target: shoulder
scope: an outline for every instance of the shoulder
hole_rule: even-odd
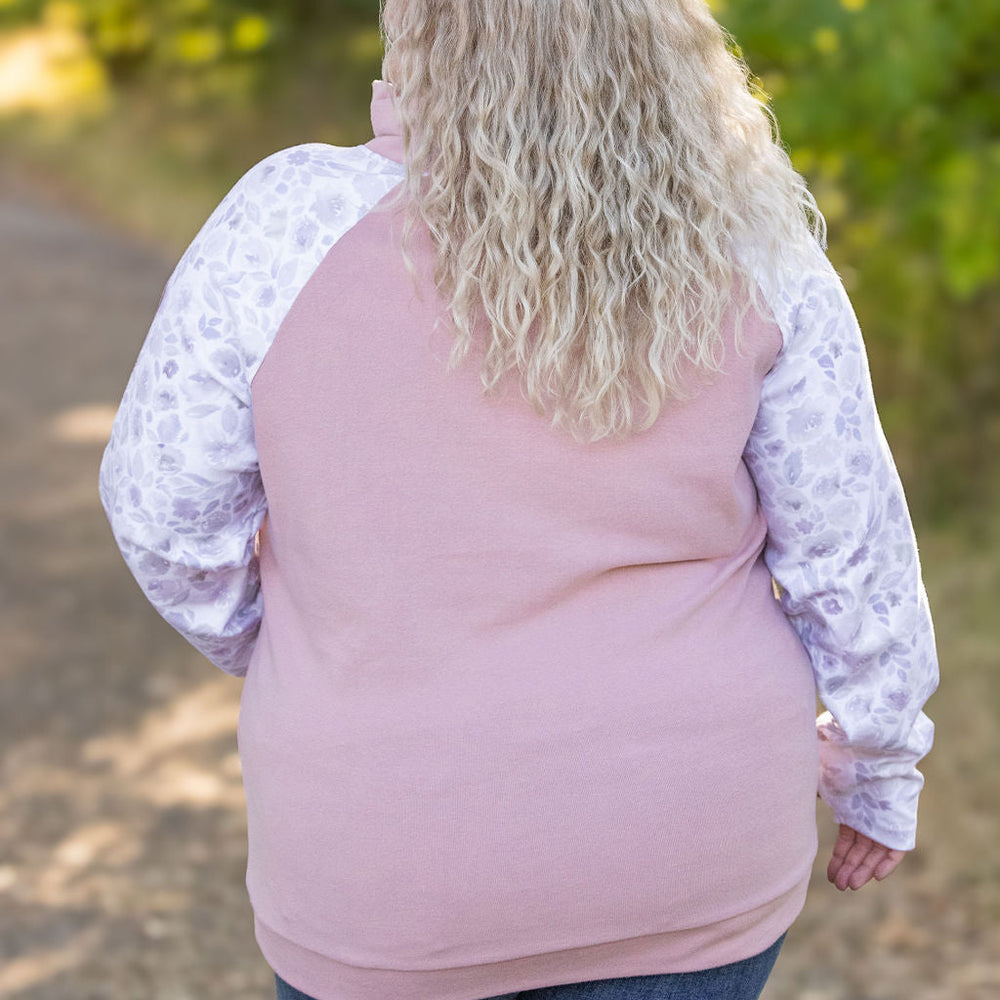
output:
[[[403,167],[362,147],[341,147],[319,143],[308,143],[279,150],[250,167],[224,196],[186,250],[175,274],[215,282],[231,281],[249,272],[265,272],[279,266],[279,261],[305,257],[316,263],[326,248],[403,178]]]
[[[279,150],[250,167],[226,194],[206,224],[206,229],[231,233],[256,231],[276,235],[281,223],[301,212],[315,209],[322,218],[324,205],[345,208],[355,204],[365,205],[388,184],[394,184],[403,178],[402,166],[373,153],[364,146],[342,147],[319,143],[307,143]]]
[[[185,252],[166,287],[158,314],[161,324],[185,327],[185,340],[225,342],[241,359],[230,367],[251,378],[264,357],[288,309],[334,243],[402,180],[404,168],[364,148],[310,143],[279,150],[252,166],[228,191]]]
[[[261,195],[274,194],[287,197],[305,189],[313,190],[324,181],[359,184],[368,176],[401,176],[404,169],[401,165],[376,154],[364,146],[343,147],[322,143],[306,143],[282,149],[266,157],[248,170],[234,188],[246,195]]]
[[[763,253],[747,245],[739,250],[739,258],[755,280],[765,303],[780,330],[784,349],[789,349],[796,340],[801,341],[806,332],[819,333],[832,323],[853,319],[853,313],[842,281],[820,244],[808,234],[801,244],[778,256]]]

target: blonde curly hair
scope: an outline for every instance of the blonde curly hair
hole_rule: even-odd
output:
[[[537,410],[585,441],[617,436],[652,426],[667,400],[688,395],[685,370],[719,371],[724,318],[733,310],[738,325],[758,296],[738,247],[753,247],[755,258],[774,261],[824,234],[822,215],[780,143],[773,114],[751,93],[748,70],[702,0],[380,0],[380,24],[385,46],[382,77],[392,85],[403,134],[406,179],[399,194],[408,200],[403,243],[408,268],[415,273],[406,246],[418,217],[424,220],[436,248],[435,285],[446,301],[456,334],[449,365],[456,366],[467,356],[483,319],[492,332],[482,344],[481,378],[487,393],[496,393],[508,373],[517,373],[523,394]]]

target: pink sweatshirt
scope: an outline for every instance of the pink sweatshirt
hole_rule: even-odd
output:
[[[851,314],[834,360],[784,362],[794,335],[840,343],[830,322],[802,326],[810,309],[843,314],[840,286],[788,282],[768,292],[774,313],[749,320],[742,354],[727,329],[725,370],[688,402],[670,404],[653,429],[618,443],[579,444],[535,415],[513,386],[503,399],[483,399],[475,362],[448,373],[449,336],[431,280],[432,245],[424,229],[415,245],[422,286],[416,294],[398,249],[403,209],[382,210],[401,179],[402,144],[388,86],[375,83],[373,142],[358,148],[297,147],[254,168],[213,215],[171,279],[119,415],[102,469],[102,497],[123,552],[154,605],[225,670],[244,677],[238,733],[250,829],[247,883],[262,954],[281,977],[320,1000],[468,1000],[564,982],[705,968],[749,957],[772,944],[800,913],[816,848],[815,793],[823,789],[839,817],[887,842],[911,841],[920,777],[913,764],[930,745],[930,724],[920,709],[936,682],[936,659],[909,521],[879,427]],[[837,668],[824,658],[837,632],[863,637],[854,668],[849,638]],[[893,579],[858,586],[857,564],[887,563]],[[815,679],[834,714],[814,727]],[[781,605],[772,595],[771,570],[787,589]],[[891,671],[871,638],[894,650]]]

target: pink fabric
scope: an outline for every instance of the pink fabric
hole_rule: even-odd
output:
[[[265,618],[243,689],[238,735],[249,821],[248,887],[263,955],[283,978],[321,1000],[467,1000],[559,982],[704,968],[748,957],[773,943],[800,911],[816,848],[814,807],[817,782],[814,687],[808,657],[775,600],[761,554],[766,528],[742,454],[781,335],[766,317],[748,321],[742,355],[727,336],[726,372],[684,404],[671,405],[651,430],[620,443],[577,444],[534,414],[513,386],[502,400],[482,398],[475,362],[446,372],[450,335],[430,279],[432,248],[425,229],[414,244],[422,282],[417,295],[398,251],[403,210],[372,212],[336,244],[295,302],[252,384],[256,440],[269,511],[260,539]],[[382,84],[373,99],[374,151],[402,156],[389,88]]]

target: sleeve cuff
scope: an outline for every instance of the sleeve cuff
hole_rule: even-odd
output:
[[[909,753],[897,760],[886,756],[884,751],[874,758],[858,752],[850,745],[830,738],[828,713],[818,720],[820,774],[818,791],[820,796],[831,808],[838,823],[845,824],[889,848],[907,851],[914,849],[917,824],[917,802],[924,778],[913,764],[913,755]]]

